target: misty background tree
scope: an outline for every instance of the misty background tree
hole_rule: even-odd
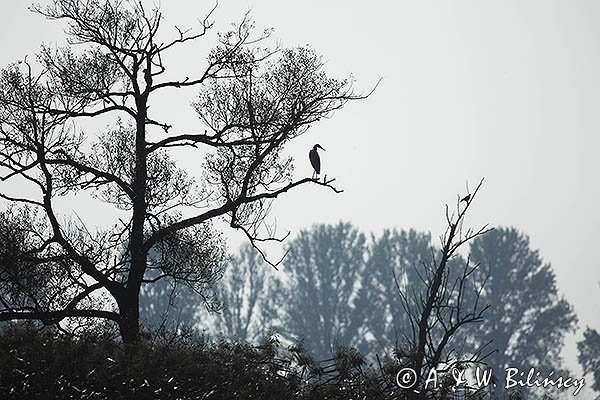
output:
[[[281,281],[277,275],[281,273],[270,266],[264,259],[262,254],[248,243],[241,246],[238,253],[228,258],[222,273],[211,288],[200,295],[186,286],[177,285],[167,280],[161,280],[151,285],[143,286],[140,295],[140,316],[142,321],[151,327],[192,327],[215,336],[223,336],[231,340],[255,343],[269,333],[269,329],[279,327],[278,309],[284,301]]]
[[[366,341],[365,314],[369,312],[361,298],[360,283],[364,269],[366,237],[350,224],[341,222],[336,225],[315,225],[309,230],[302,230],[294,240],[290,241],[283,269],[289,281],[285,296],[288,300],[282,305],[282,326],[286,336],[303,340],[305,345],[317,359],[330,358],[337,344],[357,347],[360,351],[365,351]]]
[[[369,327],[374,340],[371,352],[383,355],[390,352],[402,342],[403,336],[410,328],[409,316],[403,308],[398,294],[395,276],[399,282],[412,284],[416,291],[419,280],[418,270],[427,262],[431,260],[434,250],[429,234],[408,230],[387,229],[378,237],[372,236],[368,249],[363,287],[370,311],[366,316],[367,320],[365,324]]]
[[[141,323],[151,329],[172,329],[176,330],[183,327],[197,327],[198,323],[197,316],[199,310],[203,308],[214,310],[218,307],[218,301],[214,293],[214,288],[206,289],[201,295],[186,285],[178,285],[176,281],[164,279],[161,279],[150,285],[142,285],[140,292],[140,319]],[[215,274],[214,279],[221,275]],[[206,299],[210,296],[210,300]]]
[[[273,329],[279,328],[281,323],[279,315],[284,304],[291,301],[283,296],[284,292],[280,276],[284,271],[276,271],[267,264],[261,254],[251,244],[245,244],[239,249],[239,254],[232,257],[228,263],[223,277],[215,286],[215,294],[220,306],[216,313],[206,308],[199,309],[198,321],[199,325],[215,334],[223,335],[233,340],[244,341],[256,343],[267,335]]]
[[[600,335],[597,330],[588,326],[583,334],[583,339],[577,343],[578,355],[578,360],[583,369],[584,374],[591,374],[593,379],[592,387],[595,391],[600,392]]]
[[[369,240],[351,223],[339,223],[335,225],[315,225],[311,229],[303,231],[289,243],[289,252],[284,262],[286,276],[291,277],[283,290],[288,291],[283,307],[283,325],[289,338],[303,338],[305,348],[314,352],[316,356],[322,359],[330,357],[336,345],[355,346],[365,355],[372,356],[392,352],[401,334],[410,326],[407,317],[401,306],[393,276],[394,271],[405,280],[416,283],[419,279],[416,270],[424,261],[431,259],[433,249],[429,235],[413,231],[385,230],[379,238],[373,234]]]
[[[0,196],[16,208],[7,217],[25,215],[26,225],[4,220],[21,238],[20,247],[7,250],[11,257],[2,259],[2,293],[18,292],[19,302],[1,301],[0,320],[38,320],[51,325],[71,317],[108,319],[117,324],[124,343],[139,342],[139,295],[141,286],[167,278],[203,294],[222,270],[225,251],[211,223],[216,218],[245,233],[252,244],[271,236],[264,225],[271,201],[281,194],[302,185],[312,183],[333,189],[332,180],[291,179],[292,160],[281,155],[283,147],[313,124],[343,106],[349,100],[363,98],[352,93],[352,81],[327,77],[320,57],[309,48],[269,49],[257,44],[270,34],[252,35],[252,23],[247,16],[229,32],[220,35],[205,63],[193,62],[189,75],[178,79],[167,74],[170,51],[205,37],[213,25],[208,12],[197,31],[175,29],[173,39],[165,40],[161,29],[163,17],[158,9],[145,10],[140,3],[116,0],[103,1],[57,0],[47,7],[34,10],[49,19],[65,22],[69,46],[62,48],[43,46],[35,64],[26,60],[3,69],[0,74],[0,163],[3,186]],[[151,100],[161,93],[196,86],[199,93],[193,107],[203,124],[193,133],[172,132],[170,121],[162,121],[150,109]],[[91,227],[57,201],[85,194],[114,207],[117,217],[109,227]],[[175,148],[198,152],[205,157],[200,183],[179,167],[170,152]],[[112,117],[109,128],[96,136],[80,127],[78,120],[100,117]],[[27,289],[31,278],[41,286],[35,292]],[[106,296],[107,300],[96,305],[96,294]],[[13,273],[16,265],[26,269]],[[12,190],[28,186],[18,194]]]
[[[587,327],[584,332],[584,339],[577,343],[578,353],[578,360],[585,374],[591,374],[593,378],[592,387],[595,391],[600,392],[600,334],[594,329]]]
[[[502,371],[510,366],[524,370],[534,367],[546,373],[554,370],[557,375],[565,374],[560,354],[566,334],[575,330],[577,321],[573,308],[558,292],[555,275],[550,264],[544,262],[537,251],[530,248],[529,238],[514,228],[498,228],[472,242],[470,252],[473,262],[480,264],[480,268],[475,272],[477,281],[487,280],[479,300],[491,305],[486,317],[480,324],[464,331],[467,341],[477,348],[491,341],[490,347],[495,350],[485,361],[495,370]]]

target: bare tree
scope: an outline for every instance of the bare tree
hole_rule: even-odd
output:
[[[53,324],[70,317],[106,318],[118,324],[124,343],[139,341],[139,287],[167,278],[182,282],[202,293],[222,268],[223,247],[210,223],[216,218],[225,219],[231,227],[243,231],[254,246],[262,240],[280,240],[263,227],[272,199],[303,184],[314,184],[340,191],[332,185],[333,179],[291,179],[292,160],[281,155],[284,146],[322,118],[327,117],[350,100],[366,97],[353,94],[351,81],[332,79],[325,74],[321,58],[308,48],[266,49],[258,45],[270,32],[254,37],[248,15],[228,33],[219,35],[219,44],[208,54],[207,65],[193,65],[190,75],[177,79],[166,73],[169,55],[175,48],[203,38],[213,25],[210,12],[197,31],[176,29],[173,40],[161,41],[163,16],[158,9],[145,10],[139,2],[116,0],[55,0],[51,6],[34,10],[52,20],[64,21],[71,46],[64,48],[43,47],[35,65],[26,60],[3,69],[0,78],[0,173],[3,182],[29,184],[26,196],[2,189],[0,197],[19,206],[18,213],[37,215],[41,223],[12,224],[26,240],[13,259],[2,259],[3,271],[21,262],[32,276],[59,277],[64,290],[55,290],[53,279],[41,279],[41,285],[60,294],[42,303],[25,282],[3,273],[1,284],[27,298],[27,303],[2,302],[0,320],[33,319]],[[171,123],[158,120],[149,110],[150,101],[162,92],[197,86],[199,93],[194,108],[206,128],[197,133],[172,132]],[[121,215],[112,229],[91,228],[72,214],[60,212],[56,198],[84,192],[115,207]],[[201,185],[177,166],[169,151],[182,147],[206,149]],[[80,118],[118,117],[111,129],[95,138],[83,134],[76,123]],[[106,293],[114,306],[92,307],[89,303],[96,293]]]
[[[478,300],[485,283],[475,281],[472,275],[479,265],[472,265],[469,258],[465,260],[459,257],[458,250],[467,242],[491,230],[485,226],[477,230],[470,229],[463,230],[464,219],[482,184],[483,179],[472,194],[462,199],[458,196],[455,212],[451,212],[446,205],[446,216],[447,228],[444,234],[440,237],[441,247],[438,251],[432,251],[431,262],[425,261],[415,268],[420,282],[408,281],[394,274],[401,305],[408,318],[408,326],[405,330],[396,353],[397,360],[402,366],[412,368],[416,374],[413,389],[407,392],[408,398],[419,399],[438,396],[441,394],[432,392],[440,388],[429,388],[425,391],[423,382],[433,368],[440,372],[440,382],[446,376],[451,378],[450,372],[454,368],[461,368],[466,364],[480,362],[485,356],[480,349],[472,354],[466,355],[461,354],[462,345],[458,341],[457,333],[464,325],[480,322],[489,305],[481,305]]]

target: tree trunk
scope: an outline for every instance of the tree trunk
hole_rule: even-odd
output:
[[[121,319],[119,326],[121,337],[125,345],[136,344],[139,342],[140,338],[139,311],[139,299],[137,295],[135,296],[128,296],[127,299],[122,300],[119,304]]]
[[[146,269],[147,255],[144,249],[144,225],[147,209],[146,199],[147,183],[147,160],[145,134],[147,110],[147,94],[137,94],[136,95],[136,106],[137,110],[135,140],[135,168],[132,188],[134,193],[129,250],[131,257],[127,280],[125,288],[125,294],[119,302],[121,321],[119,325],[121,336],[124,344],[127,345],[139,343],[140,337],[139,314],[139,294],[142,280]],[[150,76],[148,71],[145,76]],[[136,86],[135,92],[139,91]]]

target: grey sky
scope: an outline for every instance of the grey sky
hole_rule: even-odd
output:
[[[323,188],[303,188],[279,200],[272,210],[281,231],[296,231],[313,223],[349,220],[367,232],[395,226],[430,231],[435,238],[443,230],[443,206],[465,192],[466,181],[472,189],[482,177],[487,178],[468,222],[478,226],[485,223],[514,226],[530,236],[532,245],[555,269],[560,290],[575,307],[582,328],[588,325],[599,330],[600,264],[595,253],[600,242],[600,182],[598,178],[600,138],[600,1],[461,1],[457,2],[401,1],[301,1],[252,0],[222,3],[215,14],[216,28],[199,47],[189,46],[186,53],[173,54],[172,69],[190,75],[196,61],[203,63],[207,49],[214,45],[214,33],[241,18],[250,7],[258,28],[275,27],[274,37],[285,46],[309,44],[326,58],[328,71],[340,78],[353,72],[359,89],[369,90],[380,76],[384,79],[370,99],[348,105],[331,119],[317,124],[287,150],[296,158],[296,176],[311,174],[306,152],[317,142],[327,150],[322,156],[322,170],[346,191],[339,196]],[[3,2],[0,16],[1,66],[36,52],[41,42],[63,41],[59,26],[27,12],[28,1]],[[168,24],[189,27],[210,8],[209,2],[163,0],[162,7]],[[177,96],[155,105],[181,130],[203,130],[188,104],[195,93],[189,91],[189,97]],[[565,355],[569,366],[575,369],[575,340],[570,337]],[[182,155],[182,164],[194,171],[198,158],[188,152]],[[232,234],[232,247],[240,243],[240,236]]]

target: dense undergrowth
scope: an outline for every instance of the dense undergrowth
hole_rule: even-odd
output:
[[[0,332],[0,399],[209,399],[377,399],[400,398],[400,393],[394,391],[392,366],[375,369],[366,368],[362,356],[353,349],[338,348],[330,360],[317,362],[304,351],[301,344],[284,347],[271,335],[259,346],[222,340],[210,341],[203,337],[187,333],[161,333],[147,336],[141,344],[126,348],[103,329],[75,337],[68,336],[55,331],[41,330],[31,325],[7,325]]]

